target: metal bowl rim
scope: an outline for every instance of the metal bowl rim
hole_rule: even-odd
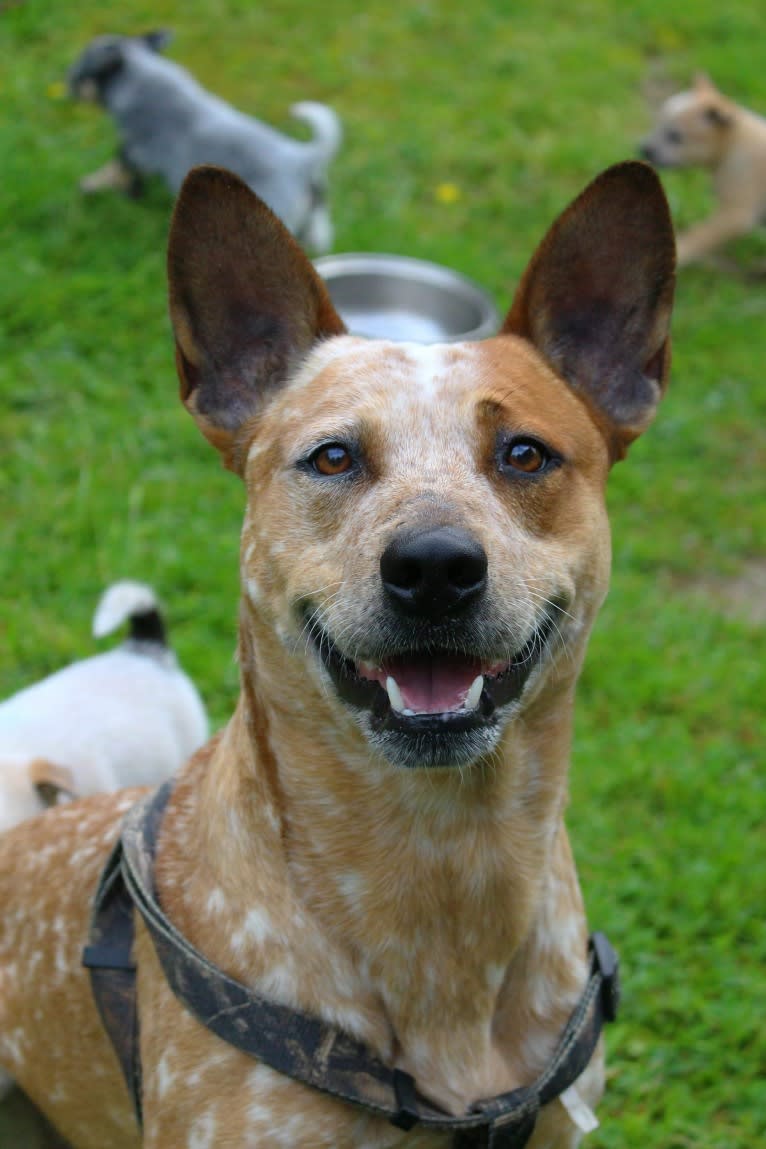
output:
[[[479,322],[471,329],[458,335],[444,335],[444,341],[466,340],[496,333],[500,322],[500,315],[491,296],[479,283],[462,273],[447,266],[419,258],[389,253],[373,252],[345,252],[326,255],[314,260],[314,265],[325,281],[342,274],[355,274],[362,278],[392,274],[399,270],[405,277],[424,284],[459,290],[465,300],[475,305],[480,317]]]

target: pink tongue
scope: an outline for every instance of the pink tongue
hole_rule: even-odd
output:
[[[405,708],[418,713],[441,713],[460,709],[474,680],[481,672],[480,662],[442,655],[436,660],[427,657],[396,660],[384,665],[381,672],[376,672],[375,677],[385,689],[386,678],[390,676],[394,678],[399,688]]]

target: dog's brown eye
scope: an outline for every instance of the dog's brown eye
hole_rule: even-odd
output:
[[[331,444],[322,448],[312,456],[311,463],[314,469],[319,473],[326,476],[335,476],[340,475],[350,470],[353,464],[352,457],[346,448],[339,444]]]
[[[509,445],[505,454],[505,464],[515,470],[525,473],[534,473],[540,471],[545,465],[548,460],[547,454],[541,446],[532,441],[526,440],[517,440]]]

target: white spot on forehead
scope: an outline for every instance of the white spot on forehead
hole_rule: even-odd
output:
[[[424,345],[404,343],[396,345],[400,354],[388,363],[381,358],[380,383],[386,390],[387,409],[392,416],[406,419],[410,412],[419,420],[428,412],[435,411],[438,404],[444,404],[445,400],[453,406],[455,380],[470,379],[471,355],[469,345],[453,344]],[[477,374],[473,382],[479,382]]]
[[[403,346],[413,363],[414,370],[408,380],[408,390],[410,395],[422,401],[429,402],[434,400],[443,384],[447,367],[447,353],[452,351],[452,346],[407,344]]]
[[[316,348],[291,380],[290,391],[300,390],[331,364],[345,357],[352,372],[368,378],[371,366],[379,364],[382,375],[389,377],[407,375],[408,387],[414,387],[422,397],[433,397],[436,379],[444,374],[449,361],[459,349],[466,353],[470,344],[425,344],[362,339],[358,337],[344,336],[325,341]]]

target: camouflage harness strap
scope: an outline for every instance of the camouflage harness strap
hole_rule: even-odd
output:
[[[158,906],[154,891],[154,857],[160,822],[172,788],[169,782],[128,811],[119,841],[104,870],[96,896],[89,940],[82,961],[90,969],[93,991],[103,1022],[114,1045],[141,1123],[141,1079],[135,992],[135,966],[132,959],[133,907],[141,914],[170,987],[187,1010],[221,1039],[280,1072],[343,1101],[361,1107],[406,1130],[418,1124],[453,1134],[453,1149],[523,1149],[532,1135],[539,1109],[574,1083],[589,1063],[604,1022],[615,1019],[618,999],[617,957],[603,934],[595,933],[590,940],[590,971],[585,990],[567,1023],[548,1066],[535,1083],[475,1104],[465,1116],[452,1117],[418,1094],[412,1077],[383,1063],[367,1046],[315,1017],[262,998],[212,964],[180,934]]]

